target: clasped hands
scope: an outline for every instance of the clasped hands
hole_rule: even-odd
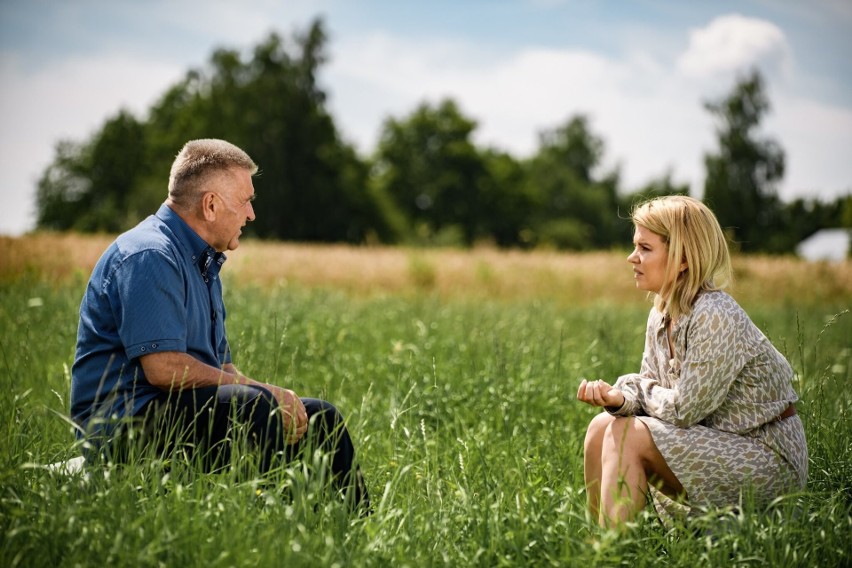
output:
[[[615,408],[619,408],[623,405],[625,400],[622,391],[601,380],[589,381],[583,379],[579,386],[577,394],[577,399],[593,406]]]
[[[272,393],[275,397],[278,403],[284,425],[284,433],[286,444],[294,444],[300,440],[306,432],[308,427],[308,418],[304,404],[294,391],[273,385],[265,385]]]

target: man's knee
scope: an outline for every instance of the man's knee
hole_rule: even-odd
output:
[[[220,385],[217,390],[217,398],[220,403],[233,403],[244,404],[249,403],[271,405],[273,406],[277,404],[271,391],[259,386],[238,384]]]
[[[275,429],[280,422],[277,400],[271,392],[265,388],[253,385],[222,385],[217,392],[217,404],[220,408],[228,413],[229,418],[239,424],[248,426],[257,433],[264,432],[271,427]]]
[[[343,417],[336,407],[328,401],[311,398],[302,398],[309,421],[314,422],[321,422],[328,427],[336,427],[343,422]]]

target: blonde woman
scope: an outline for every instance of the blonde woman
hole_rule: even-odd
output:
[[[584,446],[584,469],[589,513],[603,526],[619,526],[644,509],[650,487],[687,505],[736,506],[743,491],[750,491],[758,499],[766,502],[784,492],[803,487],[807,477],[807,450],[803,426],[796,412],[791,367],[730,295],[723,291],[732,279],[730,256],[722,230],[714,214],[701,202],[686,196],[668,196],[648,201],[633,210],[634,248],[627,260],[632,264],[636,287],[656,295],[647,325],[641,372],[622,376],[612,386],[603,380],[580,382],[578,400],[606,409],[589,423]]]

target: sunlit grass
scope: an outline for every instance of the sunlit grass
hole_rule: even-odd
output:
[[[643,295],[635,290],[625,251],[576,253],[545,251],[528,252],[487,248],[469,250],[366,247],[271,243],[248,240],[230,254],[224,275],[228,282],[237,285],[249,283],[264,288],[293,286],[339,290],[359,296],[394,295],[432,295],[451,300],[542,300],[565,306],[596,304],[647,305]],[[733,258],[737,281],[733,293],[745,304],[765,303],[796,306],[830,303],[848,305],[852,300],[852,263],[812,263],[791,257],[750,256]],[[112,237],[45,233],[20,238],[0,237],[0,282],[13,282],[28,274],[49,281],[85,280]]]
[[[628,566],[849,565],[852,536],[852,394],[852,330],[848,286],[830,297],[821,295],[824,282],[805,287],[807,276],[826,270],[839,279],[848,268],[806,264],[790,259],[754,259],[740,283],[753,319],[792,362],[811,454],[811,476],[805,492],[784,497],[768,509],[746,502],[736,510],[711,511],[686,526],[664,529],[648,511],[626,535],[598,531],[585,517],[582,481],[582,438],[594,410],[574,401],[578,377],[614,377],[638,367],[648,302],[633,288],[621,254],[572,255],[370,249],[244,245],[227,264],[228,327],[239,367],[250,375],[333,401],[347,417],[373,497],[375,514],[365,519],[350,515],[337,500],[317,498],[325,491],[299,466],[277,470],[267,479],[235,469],[201,475],[189,464],[164,464],[143,455],[127,466],[67,476],[43,466],[78,455],[66,416],[78,307],[89,267],[74,268],[72,258],[95,259],[109,240],[61,238],[36,249],[56,257],[42,264],[35,252],[18,255],[31,263],[26,271],[5,270],[0,286],[0,558],[8,566],[81,565],[140,566],[419,565],[623,565]],[[596,290],[583,288],[584,272],[611,270]],[[789,297],[771,271],[786,275],[802,298]],[[627,279],[623,297],[607,298],[617,279]],[[547,266],[552,280],[539,283]]]

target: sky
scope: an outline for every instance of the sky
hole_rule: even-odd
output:
[[[787,170],[777,189],[783,200],[805,197],[831,200],[852,191],[852,0],[667,0],[245,0],[0,0],[0,234],[18,235],[34,229],[35,187],[61,140],[85,141],[122,108],[143,119],[151,105],[190,69],[204,68],[214,50],[223,47],[248,52],[272,31],[288,37],[322,17],[328,34],[328,62],[321,68],[320,83],[328,94],[328,109],[341,133],[365,158],[371,154],[386,118],[405,118],[420,104],[454,98],[464,115],[477,121],[474,142],[525,157],[537,151],[540,132],[560,126],[579,113],[589,117],[591,131],[605,141],[604,170],[620,168],[622,190],[631,191],[670,172],[673,182],[690,184],[692,194],[701,197],[704,174],[703,155],[716,150],[715,121],[703,104],[724,97],[747,70],[758,68],[765,78],[771,109],[759,133],[778,142],[786,152]],[[168,172],[163,172],[164,199]]]

